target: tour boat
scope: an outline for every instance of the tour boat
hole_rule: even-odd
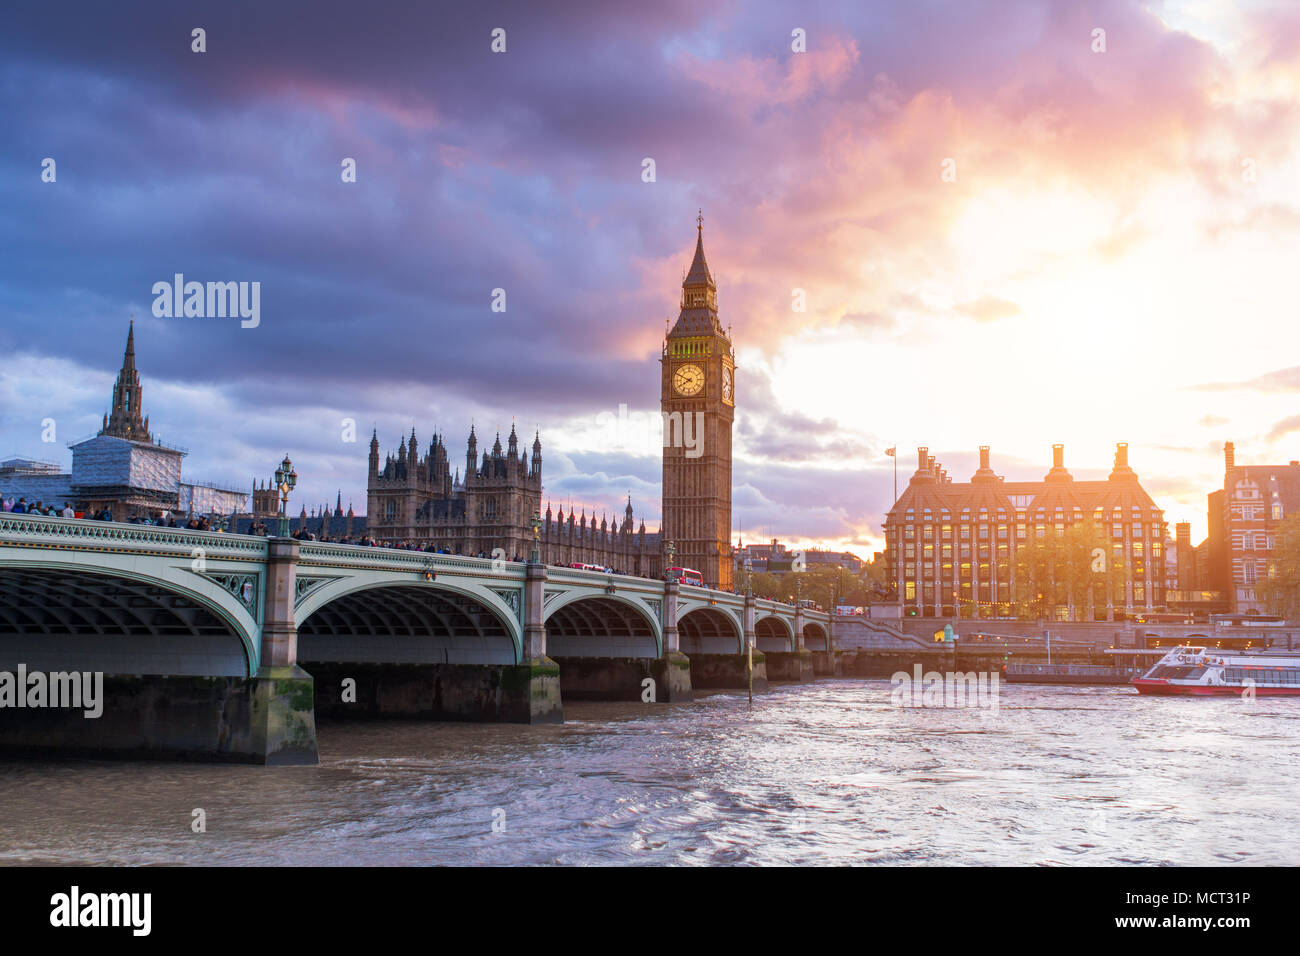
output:
[[[1300,656],[1222,650],[1202,647],[1178,646],[1169,651],[1146,673],[1132,680],[1139,693],[1157,695],[1183,695],[1200,696],[1253,694],[1257,696],[1300,696]]]

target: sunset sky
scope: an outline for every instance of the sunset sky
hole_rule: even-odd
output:
[[[245,488],[289,451],[303,480],[290,510],[336,499],[364,511],[366,444],[375,426],[386,450],[414,427],[422,448],[436,427],[461,464],[471,419],[481,439],[541,428],[547,501],[620,513],[627,494],[652,528],[659,522],[659,448],[635,416],[658,411],[659,347],[694,245],[696,209],[703,209],[705,247],[739,356],[733,536],[877,551],[894,476],[884,448],[898,444],[900,488],[925,444],[958,481],[969,478],[983,443],[1007,479],[1041,478],[1059,441],[1076,478],[1105,477],[1118,440],[1170,521],[1191,520],[1196,541],[1205,534],[1205,493],[1222,483],[1222,442],[1232,440],[1243,465],[1300,459],[1300,373],[1295,282],[1300,207],[1300,4],[1181,2],[682,3],[658,4],[163,3],[23,5],[0,34],[0,349],[0,454],[70,463],[66,444],[98,430],[133,312],[146,412],[161,438],[190,448],[185,477]],[[237,319],[155,319],[151,286],[179,272],[194,280],[261,282],[261,326],[244,330]],[[342,158],[357,159],[357,183],[340,182]],[[194,26],[207,30],[207,53],[190,52]],[[43,158],[57,160],[57,183],[41,182]],[[491,312],[492,289],[506,289],[507,312]],[[41,442],[44,418],[57,422],[57,443]],[[357,442],[341,440],[343,418],[357,421]],[[496,27],[506,29],[506,53],[489,49]],[[807,53],[792,51],[794,29],[806,31]],[[643,159],[655,160],[656,181],[642,182]]]

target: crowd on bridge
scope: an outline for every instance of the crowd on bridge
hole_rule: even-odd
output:
[[[66,501],[61,510],[55,508],[53,504],[46,505],[42,500],[30,504],[25,497],[21,497],[15,501],[11,496],[0,501],[0,510],[7,513],[30,514],[53,517],[62,517],[69,518],[78,516]]]

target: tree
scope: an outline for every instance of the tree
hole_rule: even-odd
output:
[[[1280,615],[1290,620],[1300,618],[1300,514],[1289,516],[1277,527],[1265,579],[1256,585],[1257,594],[1269,613]]]
[[[1016,550],[1017,585],[1015,599],[1023,618],[1043,617],[1055,620],[1057,607],[1067,607],[1071,620],[1078,620],[1081,609],[1085,620],[1094,620],[1096,607],[1122,604],[1130,569],[1122,555],[1118,561],[1101,528],[1089,519],[1061,531],[1034,538]]]

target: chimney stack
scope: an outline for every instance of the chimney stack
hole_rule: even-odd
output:
[[[927,468],[928,452],[928,448],[924,446],[918,447],[918,472],[924,472]]]
[[[980,470],[986,470],[990,468],[990,446],[984,445],[979,447],[980,459]]]
[[[1118,469],[1128,466],[1128,444],[1125,442],[1116,443],[1115,466]]]
[[[1060,469],[1064,467],[1063,462],[1063,444],[1053,444],[1053,468]]]
[[[1225,471],[1231,471],[1235,466],[1235,447],[1233,442],[1226,442],[1224,445],[1224,451]]]

